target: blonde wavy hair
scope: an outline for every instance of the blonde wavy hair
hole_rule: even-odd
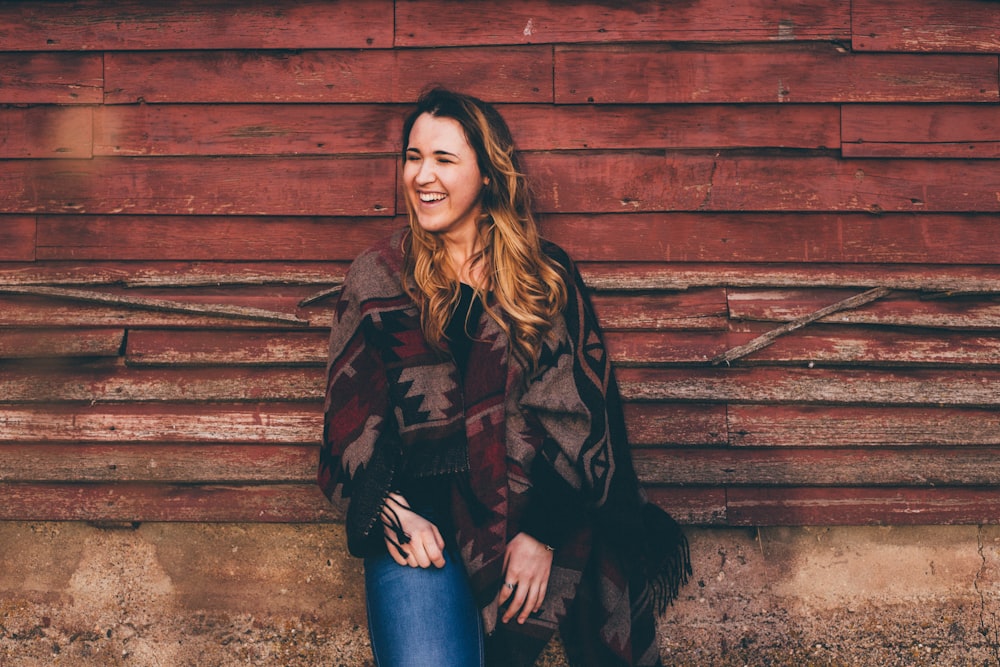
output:
[[[404,164],[411,130],[418,117],[426,113],[436,117],[455,119],[463,128],[466,139],[476,154],[480,172],[487,180],[481,195],[482,214],[477,225],[481,248],[471,261],[482,264],[484,284],[476,287],[478,292],[489,291],[493,298],[484,300],[487,311],[507,335],[510,352],[531,371],[537,367],[543,340],[551,328],[551,320],[566,306],[567,292],[562,268],[544,254],[532,209],[529,189],[507,124],[493,107],[473,97],[436,87],[423,94],[404,123],[402,149]],[[442,238],[419,227],[410,199],[406,198],[410,230],[405,245],[404,287],[420,308],[422,329],[426,340],[438,349],[443,349],[445,329],[459,302],[460,285],[451,267]]]

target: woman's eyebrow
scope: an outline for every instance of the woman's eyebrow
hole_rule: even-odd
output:
[[[433,151],[432,155],[441,155],[453,157],[457,159],[461,157],[457,154],[441,149]],[[415,147],[408,147],[406,150],[407,153],[413,152],[417,153],[421,153],[420,149]]]

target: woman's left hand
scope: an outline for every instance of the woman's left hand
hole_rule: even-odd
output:
[[[524,532],[517,534],[507,545],[504,560],[504,581],[498,595],[498,603],[502,605],[511,600],[501,620],[506,623],[516,616],[518,624],[523,624],[531,613],[537,612],[544,601],[554,553],[547,546]]]

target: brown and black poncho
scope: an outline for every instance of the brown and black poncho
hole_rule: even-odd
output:
[[[384,547],[379,512],[388,493],[414,483],[439,483],[449,488],[450,541],[462,557],[487,633],[502,644],[507,663],[530,665],[558,627],[571,665],[660,665],[655,633],[655,614],[674,598],[691,572],[686,540],[676,522],[645,499],[633,469],[617,387],[597,324],[576,268],[561,249],[546,242],[545,251],[565,272],[569,302],[544,343],[538,370],[527,379],[522,365],[510,357],[505,335],[488,313],[481,316],[470,348],[464,381],[453,359],[428,345],[422,334],[418,309],[402,287],[403,245],[407,232],[402,230],[356,258],[345,279],[332,330],[319,484],[332,500],[338,491],[349,498],[347,529],[350,551],[361,556]],[[546,523],[538,514],[566,513],[566,506],[549,498],[570,494],[574,520],[554,522],[573,529],[559,533],[544,606],[523,625],[499,623],[494,601],[501,585],[505,544],[518,533]]]

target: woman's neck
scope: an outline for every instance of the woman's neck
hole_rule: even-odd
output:
[[[475,260],[481,249],[478,235],[471,238],[458,240],[445,238],[445,249],[450,261],[452,269],[459,281],[477,287],[482,286],[483,278],[483,263]]]

